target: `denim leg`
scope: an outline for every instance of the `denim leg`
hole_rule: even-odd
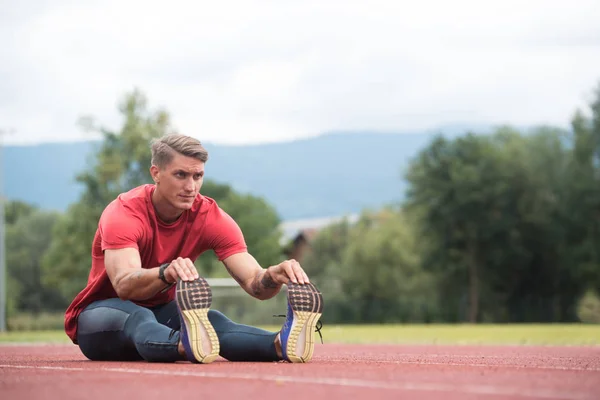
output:
[[[91,303],[80,315],[78,321],[78,341],[80,349],[85,356],[92,360],[120,361],[143,360],[154,362],[172,362],[185,359],[178,352],[179,333],[171,328],[158,322],[152,310],[137,305],[130,301],[114,298]]]
[[[215,310],[209,310],[208,317],[216,332],[220,343],[220,356],[230,361],[279,361],[274,343],[277,333],[271,332],[254,327],[235,323],[220,312]]]
[[[155,316],[157,321],[161,324],[165,325],[172,329],[179,331],[181,327],[181,322],[178,309],[177,304],[175,300],[163,305],[155,307],[151,309]]]
[[[276,352],[274,342],[277,333],[271,332],[254,327],[235,323],[222,313],[216,310],[209,310],[208,317],[216,332],[220,343],[220,356],[230,361],[276,361],[280,360]],[[158,322],[176,330],[180,330],[180,320],[176,302],[172,301],[166,305],[153,309],[155,315]]]

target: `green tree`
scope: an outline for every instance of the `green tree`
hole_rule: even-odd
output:
[[[466,288],[467,297],[467,318],[471,323],[480,319],[480,299],[487,273],[487,265],[484,261],[489,247],[497,233],[498,223],[499,194],[504,190],[502,177],[503,171],[498,161],[499,155],[488,137],[468,134],[451,142],[441,137],[436,138],[429,147],[422,151],[410,167],[407,177],[409,184],[407,195],[407,209],[422,216],[421,222],[422,234],[435,244],[424,261],[428,268],[437,273],[445,284],[444,293],[449,299],[453,299],[457,310],[461,307]]]
[[[437,298],[431,276],[423,271],[416,237],[410,220],[399,210],[385,208],[373,213],[365,213],[351,231],[349,244],[344,253],[342,263],[339,271],[342,282],[342,287],[349,305],[353,305],[351,318],[355,321],[366,322],[421,322],[430,320],[436,306]]]
[[[339,290],[339,280],[338,269],[342,265],[345,252],[350,243],[351,232],[353,228],[353,224],[346,218],[331,224],[321,229],[311,242],[302,265],[309,277],[313,280],[326,292],[331,293],[331,288],[335,291]],[[333,285],[326,291],[327,285]]]
[[[6,286],[7,292],[7,298],[6,313],[9,318],[17,312],[22,292],[22,289],[19,281],[15,278],[11,272],[10,262],[9,258],[11,257],[10,253],[13,251],[11,247],[12,243],[12,239],[7,238],[6,241],[7,260]],[[35,206],[19,201],[7,201],[5,204],[5,235],[13,235],[9,233],[13,228],[19,218],[27,216],[36,210]]]
[[[40,267],[42,258],[51,240],[52,229],[58,218],[58,213],[44,212],[36,210],[18,218],[14,222],[7,226],[6,236],[7,258],[6,262],[11,284],[9,288],[10,298],[14,300],[13,307],[21,311],[40,312],[44,310],[57,310],[65,306],[65,300],[61,297],[56,289],[43,284],[43,274]]]
[[[24,217],[36,211],[36,207],[27,203],[20,201],[8,201],[5,205],[5,221],[6,225],[11,225],[16,223],[19,218]]]
[[[493,135],[466,135],[453,141],[438,138],[414,160],[408,173],[409,187],[407,208],[420,217],[421,234],[430,243],[423,264],[439,277],[439,294],[444,297],[448,320],[463,320],[466,307],[466,319],[471,322],[484,321],[573,321],[576,300],[582,291],[580,269],[573,267],[565,254],[567,230],[564,225],[563,203],[567,193],[568,135],[559,129],[541,127],[525,135],[508,127],[498,129]]]
[[[513,217],[497,239],[494,248],[500,262],[488,261],[495,269],[490,276],[493,292],[501,296],[496,299],[496,312],[493,320],[528,321],[571,321],[574,317],[574,303],[581,290],[577,271],[565,257],[565,239],[567,231],[563,221],[562,211],[565,195],[566,171],[569,157],[567,149],[568,133],[556,128],[540,127],[525,135],[512,131],[500,130],[495,139],[503,156],[502,163],[507,174],[506,189],[503,193],[506,206],[502,214],[505,221]],[[503,305],[504,315],[498,314],[499,304]]]
[[[564,222],[568,228],[568,243],[570,263],[579,267],[582,271],[582,280],[586,281],[590,288],[600,292],[600,124],[600,84],[599,84],[589,105],[589,113],[578,109],[572,120],[572,146],[571,157],[567,172],[566,198],[563,211]]]
[[[310,244],[310,248],[302,262],[303,267],[310,278],[319,288],[323,293],[325,305],[327,311],[324,317],[328,322],[349,322],[352,304],[347,303],[342,279],[347,270],[343,264],[344,253],[349,245],[352,225],[347,218],[321,229]]]
[[[398,210],[390,207],[374,212],[364,211],[357,223],[353,224],[343,221],[326,228],[318,234],[304,263],[313,281],[317,283],[325,295],[328,322],[376,322],[429,321],[435,308],[436,298],[430,274],[422,272],[417,241],[413,234],[411,222]]]
[[[23,290],[20,280],[13,275],[13,270],[18,271],[19,266],[13,266],[12,260],[16,259],[15,254],[19,252],[20,248],[15,247],[22,239],[18,237],[16,225],[19,220],[27,217],[37,211],[36,207],[27,203],[20,201],[9,201],[5,203],[6,242],[7,260],[7,271],[6,276],[7,282],[6,286],[7,290],[7,318],[15,315],[19,308],[21,303],[21,297]]]
[[[120,193],[141,184],[151,182],[149,171],[150,159],[149,142],[154,138],[168,133],[170,128],[168,113],[163,110],[152,111],[148,109],[147,100],[140,91],[136,90],[126,96],[118,108],[123,118],[123,125],[119,131],[114,132],[107,128],[96,125],[92,118],[83,118],[81,124],[87,130],[100,133],[103,139],[90,168],[77,176],[76,180],[84,186],[84,191],[79,201],[69,207],[65,215],[56,225],[52,241],[43,261],[43,270],[55,272],[46,274],[46,284],[56,286],[66,298],[71,298],[85,286],[91,262],[91,246],[97,227],[97,223],[104,208]]]

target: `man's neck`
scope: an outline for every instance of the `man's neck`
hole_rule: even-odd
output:
[[[173,223],[177,221],[183,212],[180,210],[175,208],[171,205],[160,195],[156,189],[155,189],[151,196],[151,200],[155,210],[157,217],[163,222],[167,224]]]

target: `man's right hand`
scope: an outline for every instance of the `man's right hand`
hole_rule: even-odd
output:
[[[185,258],[179,257],[171,262],[169,266],[164,270],[165,279],[170,283],[175,283],[179,279],[186,281],[192,281],[198,279],[199,275],[195,266],[193,262],[189,258]]]

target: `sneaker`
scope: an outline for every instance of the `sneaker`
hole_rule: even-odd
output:
[[[208,318],[208,313],[212,300],[212,293],[210,287],[205,279],[201,277],[193,281],[187,281],[179,280],[176,287],[176,301],[181,322],[180,338],[186,354],[187,359],[192,362],[205,364],[213,362],[219,356],[220,346],[217,335]]]
[[[304,284],[295,284],[291,282],[287,284],[288,294],[288,303],[286,320],[280,332],[280,338],[284,360],[294,363],[302,363],[307,362],[312,358],[314,349],[314,333],[322,313],[323,305],[323,300],[322,295],[312,283]]]

